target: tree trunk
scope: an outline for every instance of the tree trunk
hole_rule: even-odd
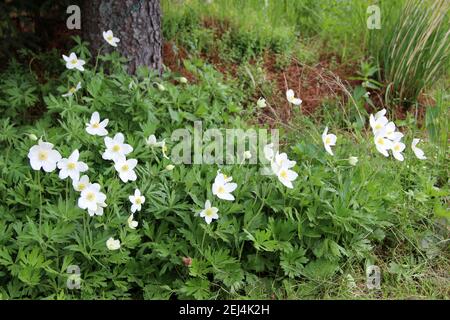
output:
[[[128,65],[128,73],[134,73],[138,66],[147,66],[152,69],[157,70],[160,75],[162,71],[162,44],[160,0],[84,0],[81,13],[82,19],[82,28],[84,39],[89,41],[93,53],[96,54],[102,45],[106,51],[118,50],[121,54],[129,60]],[[114,36],[120,39],[117,48],[110,46],[103,38],[103,31],[112,30]]]

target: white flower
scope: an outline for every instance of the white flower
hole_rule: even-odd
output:
[[[377,112],[374,117],[375,119],[376,120],[377,120],[385,116],[387,111],[384,107],[383,109]]]
[[[108,42],[111,46],[117,47],[117,43],[120,42],[120,39],[116,37],[113,36],[113,34],[112,30],[105,31],[103,31],[103,37],[107,43]]]
[[[98,216],[102,216],[104,212],[104,208],[107,206],[106,203],[102,202],[104,203],[97,203],[97,207],[96,210],[92,210],[88,209],[88,214],[91,216],[97,215]]]
[[[275,174],[278,174],[279,170],[284,167],[285,168],[289,169],[295,166],[296,162],[294,161],[290,161],[286,153],[281,153],[281,154],[277,152],[271,164],[272,170]]]
[[[78,161],[79,157],[79,152],[76,148],[68,158],[64,158],[58,161],[57,165],[60,170],[59,175],[59,179],[65,179],[69,177],[73,180],[79,180],[80,176],[80,173],[87,171],[88,167],[86,163]]]
[[[392,141],[388,140],[390,139],[385,138],[383,134],[379,135],[376,135],[374,139],[376,147],[377,150],[386,157],[390,156],[389,155],[388,150],[392,148]]]
[[[290,161],[286,153],[282,153],[280,154],[277,152],[271,164],[272,171],[278,178],[281,183],[287,187],[292,189],[293,187],[292,183],[299,175],[294,171],[290,170],[290,168],[294,167],[296,163],[295,161]]]
[[[165,86],[159,83],[157,83],[157,88],[161,91],[165,91],[166,90]]]
[[[109,121],[108,119],[104,119],[103,121],[100,121],[100,116],[98,112],[94,112],[91,117],[90,122],[86,124],[86,131],[91,135],[106,136],[109,132],[105,129]]]
[[[300,105],[302,102],[303,101],[299,98],[295,98],[295,94],[293,90],[292,89],[288,89],[286,92],[286,97],[289,103],[292,103],[294,105]]]
[[[30,162],[31,167],[35,170],[39,170],[42,168],[46,172],[51,172],[55,170],[58,162],[61,158],[60,152],[53,150],[54,145],[50,143],[39,140],[38,145],[34,145],[34,146],[30,148],[28,155]]]
[[[188,79],[184,77],[179,77],[178,81],[181,83],[185,84],[188,83]]]
[[[141,193],[139,189],[135,189],[135,191],[134,196],[129,196],[129,199],[132,204],[131,208],[131,212],[134,213],[137,211],[141,211],[142,207],[142,204],[145,203],[145,197],[141,195]]]
[[[357,166],[356,165],[359,160],[358,159],[358,157],[351,156],[348,160],[349,164],[353,166]]]
[[[276,174],[280,182],[287,187],[292,189],[293,188],[292,181],[294,181],[298,176],[298,174],[294,171],[290,170],[286,167],[281,167]]]
[[[420,141],[420,139],[413,139],[411,147],[415,155],[418,159],[423,160],[427,159],[428,158],[424,155],[424,151],[421,149],[416,147],[416,146]]]
[[[220,172],[222,171],[220,170],[221,169],[217,170],[217,174],[216,179],[223,180],[227,183],[232,181],[233,180],[232,176],[228,176]]]
[[[228,177],[219,171],[212,186],[212,193],[221,199],[231,201],[235,200],[234,196],[230,193],[232,192],[237,188],[237,184],[235,183],[230,183],[231,180],[232,182],[232,177]]]
[[[81,82],[77,82],[79,83],[75,86],[77,87],[71,87],[68,92],[62,95],[62,97],[72,96],[74,93],[81,89]]]
[[[263,150],[265,158],[269,161],[272,161],[275,153],[273,149],[274,147],[273,143],[267,144],[269,145],[264,146]]]
[[[125,183],[129,181],[135,181],[137,178],[136,174],[134,170],[137,164],[137,160],[135,159],[131,159],[127,160],[123,158],[117,161],[114,166],[116,170],[119,174],[119,178]]]
[[[377,115],[379,115],[378,118],[375,115],[375,117],[371,114],[369,118],[369,122],[374,134],[376,135],[387,125],[388,121],[387,117],[381,116],[379,114],[381,111],[376,114]]]
[[[106,245],[109,250],[117,250],[121,248],[120,240],[116,240],[112,237],[111,237],[106,241]]]
[[[206,223],[209,224],[211,223],[213,219],[218,219],[219,217],[217,213],[218,212],[218,208],[214,207],[211,207],[211,202],[208,200],[206,200],[205,204],[205,208],[200,213],[200,217],[204,218]]]
[[[134,215],[132,213],[127,220],[129,228],[134,230],[135,229],[137,228],[138,224],[138,222],[133,220],[134,219]]]
[[[398,141],[403,137],[403,133],[396,131],[396,127],[394,123],[395,122],[390,122],[386,124],[384,128],[386,130],[380,130],[379,133],[383,132],[384,136],[391,140],[392,141]]]
[[[333,147],[336,143],[337,138],[336,135],[332,134],[328,134],[328,127],[326,127],[322,135],[322,139],[325,149],[330,155],[334,155],[332,150],[331,147],[332,145]]]
[[[63,58],[66,62],[66,68],[68,69],[72,69],[74,68],[79,70],[80,71],[84,71],[84,67],[83,66],[85,63],[85,61],[77,58],[76,54],[72,52],[73,53],[70,53],[69,57],[62,55]]]
[[[165,140],[163,140],[159,142],[157,141],[156,136],[152,134],[153,135],[150,135],[146,141],[146,144],[151,147],[161,147],[165,145]]]
[[[75,191],[80,192],[87,188],[91,185],[89,179],[90,178],[86,175],[84,175],[78,180],[73,180],[73,182],[72,184]]]
[[[94,183],[85,188],[81,193],[80,197],[78,200],[78,206],[82,209],[87,209],[93,211],[97,211],[98,209],[98,204],[102,204],[105,203],[106,199],[106,195],[104,193],[100,192],[100,186],[98,183]]]
[[[112,140],[110,137],[105,137],[104,140],[107,150],[103,153],[102,158],[106,160],[112,160],[115,162],[119,161],[122,162],[125,160],[125,156],[133,151],[133,148],[129,145],[124,143],[124,135],[121,133],[117,133]]]
[[[404,157],[401,152],[406,148],[405,144],[399,141],[394,141],[392,147],[391,147],[394,158],[398,160],[399,161],[404,161]]]
[[[265,108],[267,106],[266,101],[264,98],[259,98],[257,102],[257,107],[260,108]]]
[[[243,155],[244,155],[244,159],[251,159],[252,155],[250,151],[245,151]]]
[[[170,164],[168,165],[164,168],[168,171],[172,171],[175,167],[174,165]]]

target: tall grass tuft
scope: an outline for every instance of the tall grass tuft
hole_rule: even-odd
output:
[[[430,87],[446,72],[450,56],[450,28],[449,19],[450,1],[444,0],[425,1],[421,0],[407,0],[401,10],[386,11],[388,5],[382,9],[382,16],[385,12],[387,16],[382,17],[382,29],[377,32],[370,33],[369,48],[378,61],[380,68],[380,79],[388,83],[389,93],[399,100],[400,104],[407,106],[415,102],[424,88]]]

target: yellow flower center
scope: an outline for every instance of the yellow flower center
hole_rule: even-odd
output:
[[[136,204],[141,204],[142,203],[141,198],[136,198],[135,200]]]
[[[326,137],[325,142],[326,144],[330,144],[331,142],[331,138],[330,137]]]
[[[86,197],[87,200],[92,202],[93,201],[95,200],[95,194],[93,192],[89,192]]]
[[[380,124],[376,124],[375,127],[375,129],[381,129],[382,127],[382,125]]]
[[[381,145],[384,145],[384,139],[380,137],[380,138],[377,139],[377,143]]]
[[[48,155],[47,152],[43,151],[40,151],[38,155],[38,159],[41,161],[46,161],[48,159]]]
[[[76,168],[76,164],[72,162],[67,164],[67,168],[70,170],[74,170]]]
[[[113,36],[108,36],[107,39],[108,41],[112,41],[113,40]]]
[[[395,151],[399,151],[400,149],[400,145],[395,145],[394,148]]]
[[[284,179],[288,178],[287,177],[287,171],[283,170],[280,172],[280,176]]]
[[[75,93],[76,92],[76,88],[75,87],[71,87],[69,90],[70,93]]]
[[[69,62],[71,62],[71,64],[77,64],[77,59],[73,59]]]
[[[114,145],[112,149],[114,153],[115,152],[119,152],[120,150],[120,146],[118,145]]]
[[[86,186],[84,185],[86,184],[81,183],[78,185],[78,189],[81,191],[84,190]]]
[[[213,209],[211,208],[207,208],[205,211],[205,215],[209,217],[211,217],[214,213]]]
[[[126,164],[122,166],[121,170],[125,172],[129,170],[129,166]]]
[[[92,124],[92,127],[95,129],[99,128],[100,126],[98,122],[96,122]],[[116,147],[116,146],[115,145],[115,147]],[[117,145],[117,147],[118,147],[118,146]],[[120,148],[120,147],[119,146],[119,148]],[[113,149],[114,149],[114,148],[113,147]],[[116,150],[116,152],[117,152],[117,151]]]
[[[221,185],[218,189],[218,193],[224,193],[225,191],[224,187],[222,186]]]

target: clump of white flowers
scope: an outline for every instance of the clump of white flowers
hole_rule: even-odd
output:
[[[296,164],[296,162],[289,159],[286,153],[279,153],[278,151],[275,153],[273,144],[272,143],[265,146],[263,150],[265,158],[270,161],[272,173],[276,175],[278,179],[282,184],[288,188],[292,189],[293,187],[292,181],[295,181],[298,175],[295,171],[291,170]]]
[[[114,138],[106,137],[104,139],[106,149],[102,155],[102,158],[106,160],[112,160],[114,163],[114,167],[119,174],[119,178],[124,182],[132,181],[136,181],[137,176],[134,169],[137,165],[138,161],[135,159],[127,159],[126,156],[133,151],[133,147],[130,145],[125,143],[125,136],[121,133],[117,133]]]
[[[369,118],[369,122],[373,132],[375,145],[377,150],[386,157],[389,157],[389,151],[391,151],[394,158],[400,161],[404,161],[404,157],[402,153],[405,148],[405,144],[400,141],[403,137],[403,133],[396,131],[396,127],[394,123],[389,121],[385,115],[386,113],[386,109],[383,109],[374,115],[372,113]]]

